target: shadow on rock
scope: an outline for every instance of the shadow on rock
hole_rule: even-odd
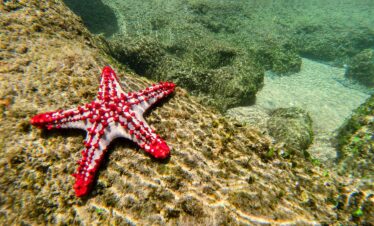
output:
[[[82,18],[83,22],[88,28],[91,32],[96,34],[103,33],[107,37],[112,35],[118,31],[118,25],[116,17],[114,13],[111,8],[104,4],[103,4],[101,0],[82,0],[78,1],[72,0],[64,0],[64,3],[75,13]]]

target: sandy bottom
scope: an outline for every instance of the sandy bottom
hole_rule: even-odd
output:
[[[353,110],[365,101],[369,95],[357,89],[349,88],[339,81],[344,81],[344,69],[333,67],[306,59],[303,59],[302,64],[301,72],[288,76],[272,76],[270,73],[266,75],[264,88],[257,94],[256,106],[268,110],[283,107],[291,107],[293,106],[300,107],[308,111],[313,120],[313,124],[315,133],[315,139],[313,145],[309,148],[310,153],[323,161],[335,159],[336,152],[330,141],[334,134],[335,130],[339,128],[347,117],[349,117]]]

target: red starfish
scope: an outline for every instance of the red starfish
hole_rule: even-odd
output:
[[[92,102],[76,108],[68,110],[59,110],[36,115],[31,120],[31,124],[40,128],[44,127],[48,129],[58,128],[79,128],[87,131],[87,136],[84,142],[85,148],[82,152],[82,158],[78,163],[79,165],[76,173],[72,175],[76,178],[74,188],[77,197],[86,195],[91,190],[95,175],[106,151],[108,146],[112,140],[118,137],[124,137],[130,139],[135,142],[148,153],[154,157],[159,159],[163,159],[169,156],[170,150],[165,141],[162,139],[148,126],[143,117],[143,113],[155,103],[164,97],[174,92],[175,84],[168,82],[162,82],[137,92],[124,93],[120,85],[117,77],[115,73],[109,66],[105,66],[101,74],[102,78],[97,98]]]

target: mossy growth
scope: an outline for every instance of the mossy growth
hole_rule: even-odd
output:
[[[374,88],[374,50],[372,49],[366,49],[361,52],[353,57],[350,62],[347,70],[345,76],[349,78],[357,81],[366,86]]]
[[[182,198],[179,203],[180,207],[186,214],[199,218],[204,216],[204,212],[203,207],[199,200],[191,196],[185,196],[187,197]]]
[[[363,212],[361,208],[359,208],[352,213],[352,217],[357,218],[362,217],[364,213]]]
[[[108,51],[110,55],[120,62],[126,65],[138,74],[144,76],[157,80],[157,71],[165,62],[165,58],[166,52],[163,46],[158,42],[150,38],[145,37],[137,39],[132,39],[127,37],[121,36],[117,36],[107,43],[107,47],[106,51]]]
[[[179,41],[178,44],[169,45],[165,45],[148,37],[136,38],[127,38],[118,36],[109,41],[106,49],[109,54],[122,63],[123,63],[139,74],[155,80],[170,80],[194,94],[201,97],[204,102],[216,107],[220,110],[224,111],[228,108],[249,103],[254,99],[256,92],[262,87],[264,74],[262,68],[247,54],[242,49],[233,47],[224,42],[213,40],[197,42],[189,40]]]
[[[339,128],[337,136],[337,148],[340,150],[352,140],[354,142],[358,141],[357,138],[351,138],[357,131],[367,123],[365,119],[366,115],[367,116],[373,115],[374,103],[374,95],[371,96],[371,97],[367,99],[367,101],[360,106],[355,110],[354,111],[351,117],[345,121],[343,125]]]
[[[368,100],[355,110],[350,118],[346,120],[344,124],[339,129],[336,139],[338,154],[338,161],[340,164],[340,173],[347,174],[351,174],[362,177],[373,175],[374,171],[373,163],[374,161],[374,150],[373,152],[374,142],[374,94]]]
[[[278,142],[283,142],[288,151],[289,155],[296,154],[301,155],[305,157],[305,153],[303,151],[307,149],[313,140],[312,120],[308,113],[302,109],[294,107],[289,108],[280,108],[275,110],[271,113],[271,117],[268,122],[268,127],[270,135],[274,137]]]
[[[253,56],[255,60],[267,70],[271,70],[279,75],[286,75],[294,73],[299,72],[301,67],[301,57],[298,55],[296,47],[294,44],[288,41],[271,38],[252,44],[248,50]]]
[[[24,6],[24,4],[23,4],[18,1],[2,1],[3,6],[4,10],[9,12],[11,11],[18,10]]]
[[[224,2],[220,2],[214,1],[214,3],[207,1],[188,1],[188,8],[192,11],[194,16],[192,21],[199,23],[211,32],[216,33],[234,33],[238,31],[244,24],[243,18],[241,18],[241,14],[243,14],[242,8],[239,3],[234,3],[228,4]]]
[[[259,202],[259,198],[260,194],[254,195],[249,193],[245,191],[237,191],[235,192],[231,192],[228,197],[228,202],[235,206],[235,207],[240,209],[248,213],[261,212],[261,206],[262,204],[260,200]]]
[[[347,27],[343,29],[339,26],[331,24],[327,24],[306,22],[300,24],[294,28],[295,32],[291,39],[296,45],[299,53],[303,56],[313,59],[326,61],[332,63],[332,64],[341,66],[349,61],[349,59],[364,49],[369,48],[374,45],[373,33],[370,29],[351,27],[352,28]]]

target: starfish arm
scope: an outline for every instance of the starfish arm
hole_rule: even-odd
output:
[[[72,109],[66,110],[61,110],[39,114],[32,117],[30,121],[32,125],[42,128],[52,129],[55,128],[74,128],[85,129],[86,127],[85,122],[89,114],[89,110],[85,107],[80,107]]]
[[[82,152],[82,158],[78,162],[79,165],[76,171],[73,175],[76,179],[74,187],[75,192],[77,197],[83,196],[89,193],[92,187],[93,182],[96,174],[107,150],[107,146],[110,144],[111,140],[106,137],[100,131],[106,129],[95,123],[92,128],[88,129],[88,133],[87,137],[84,142],[85,148]]]
[[[115,99],[119,99],[120,97],[125,95],[118,80],[118,78],[115,72],[109,66],[105,66],[102,72],[101,76],[101,80],[99,90],[97,97],[98,100],[103,101],[112,101]]]
[[[170,82],[160,82],[160,83],[153,85],[152,86],[138,92],[130,93],[129,96],[129,103],[132,104],[132,109],[141,115],[149,108],[158,101],[174,92],[175,86],[175,84]]]
[[[157,135],[142,118],[134,117],[134,114],[129,113],[125,113],[123,117],[126,117],[126,121],[120,123],[126,129],[122,131],[120,135],[130,139],[139,145],[143,149],[148,153],[154,157],[154,158],[163,159],[169,156],[170,152],[170,148],[167,146],[166,142]],[[120,117],[120,121],[123,119]],[[121,131],[120,129],[116,131]]]

